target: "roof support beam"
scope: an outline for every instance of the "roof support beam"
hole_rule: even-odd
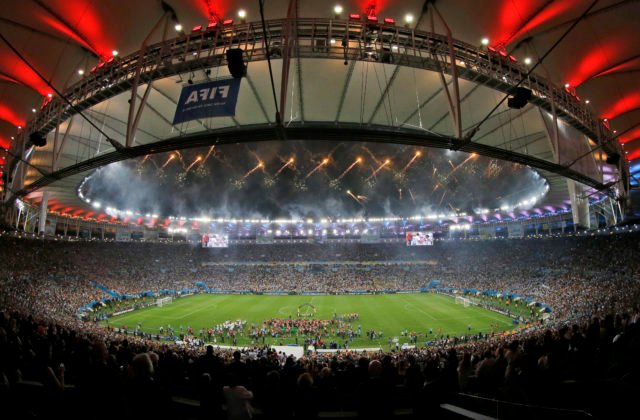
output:
[[[445,20],[440,13],[434,3],[431,3],[432,11],[431,16],[431,24],[432,32],[435,33],[435,28],[434,15],[437,15],[440,21],[444,27],[446,32],[450,64],[450,71],[452,79],[453,97],[449,91],[448,86],[444,77],[444,68],[447,64],[446,61],[440,62],[436,52],[432,49],[430,49],[433,57],[438,63],[440,67],[440,78],[446,93],[453,125],[453,131],[457,139],[462,139],[460,96],[458,79],[458,75],[454,45],[454,41],[450,29]]]
[[[558,174],[598,190],[606,190],[609,186],[587,176],[566,166],[561,165],[536,157],[503,149],[496,147],[471,141],[461,146],[455,137],[430,134],[420,131],[403,129],[398,127],[372,126],[365,129],[359,124],[310,124],[293,124],[286,128],[263,125],[239,128],[233,127],[187,136],[183,136],[106,153],[43,176],[14,194],[10,199],[21,197],[61,179],[116,162],[150,154],[164,153],[175,150],[236,143],[272,141],[280,135],[279,131],[284,130],[287,139],[316,141],[329,140],[348,142],[348,141],[365,141],[379,143],[389,143],[457,150],[469,153],[476,153],[489,157],[515,162]]]
[[[282,31],[283,46],[282,65],[280,100],[280,121],[276,121],[279,125],[282,121],[282,116],[286,111],[286,103],[288,87],[290,66],[291,62],[291,54],[294,43],[297,43],[296,38],[293,33],[293,27],[297,25],[297,0],[290,0],[287,13],[287,18]]]
[[[162,22],[166,22],[169,16],[169,11],[165,11],[160,19],[156,23],[147,36],[143,41],[139,54],[140,58],[137,63],[134,80],[131,89],[131,96],[129,102],[129,111],[125,141],[126,147],[131,147],[133,144],[133,140],[139,119],[141,113],[144,107],[144,98],[138,110],[138,114],[136,116],[136,107],[137,91],[140,81],[142,69],[145,63],[144,59],[148,43],[151,37],[157,30]],[[151,83],[149,83],[145,97],[147,97]],[[165,37],[163,34],[163,42]]]
[[[64,147],[72,126],[73,121],[73,117],[71,117],[68,123],[63,136],[60,142],[60,145],[56,148],[59,141],[59,130],[60,124],[56,125],[54,137],[54,143],[52,157],[52,171],[54,172],[58,169],[58,165],[60,154]]]

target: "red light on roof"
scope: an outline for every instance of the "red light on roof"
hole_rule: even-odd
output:
[[[107,63],[109,63],[113,62],[114,58],[115,57],[110,57],[107,61]]]
[[[213,21],[209,23],[208,22],[207,29],[212,29],[216,27],[217,27],[217,22],[215,21]]]
[[[576,95],[575,97],[577,101],[580,101],[580,97]]]
[[[192,33],[201,31],[202,29],[202,25],[197,25],[192,28]]]
[[[509,60],[515,63],[518,61],[516,57],[512,55],[509,55]]]
[[[384,18],[384,23],[386,24],[395,25],[395,19],[391,18]]]
[[[488,46],[488,50],[491,52],[496,53],[497,51],[497,49],[496,48],[492,46]]]
[[[90,71],[90,73],[95,73],[96,69],[97,71],[97,66],[93,66]]]
[[[503,49],[499,51],[499,54],[503,57],[507,57],[508,54],[507,54],[506,50]]]
[[[373,22],[377,23],[378,21],[378,20],[377,16],[368,16],[367,19],[369,22]]]
[[[567,93],[571,93],[571,91],[569,87],[565,87],[564,89]]]
[[[223,25],[226,26],[231,25],[235,22],[234,21],[233,19],[227,19],[223,21]]]
[[[106,63],[102,61],[102,63],[101,61],[98,65],[98,68],[102,68],[105,64]]]
[[[350,19],[353,20],[358,20],[358,22],[361,18],[360,14],[355,13],[351,13],[349,16]]]

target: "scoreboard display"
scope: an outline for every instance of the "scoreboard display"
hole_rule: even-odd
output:
[[[434,236],[433,232],[407,232],[405,237],[407,246],[434,246]]]
[[[224,235],[215,233],[205,233],[202,237],[202,248],[228,248],[228,235]]]

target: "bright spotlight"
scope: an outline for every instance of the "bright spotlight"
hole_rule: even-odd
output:
[[[334,9],[334,13],[337,15],[341,14],[343,10],[343,7],[340,5],[335,5],[333,11]]]
[[[481,43],[482,45],[487,46],[488,46],[490,41],[489,38],[485,37],[483,39],[482,37]]]

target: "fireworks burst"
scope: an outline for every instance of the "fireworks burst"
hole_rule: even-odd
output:
[[[269,176],[265,177],[263,183],[266,189],[267,188],[271,188],[275,185],[276,181],[274,177],[267,177]]]
[[[245,174],[241,179],[243,181],[256,171],[264,167],[264,163],[260,161],[257,165]]]
[[[171,154],[167,160],[160,168],[160,170],[163,170],[170,162],[176,158],[176,156],[175,154]]]
[[[408,189],[409,194],[412,201],[415,206],[416,202],[413,194],[411,190],[412,189]]]
[[[307,191],[308,188],[305,182],[305,179],[298,179],[298,178],[294,180],[294,188],[298,191],[302,191],[300,192]]]
[[[320,169],[327,164],[328,164],[329,160],[330,159],[326,158],[324,159],[323,159],[321,163],[320,163],[311,171],[306,175],[305,180],[307,179]]]
[[[187,167],[184,173],[185,173],[185,175],[189,173],[189,172],[195,164],[201,161],[202,159],[202,157],[201,156],[197,156],[195,160]]]
[[[203,164],[207,161],[214,151],[215,147],[215,145],[214,145],[210,147],[207,153],[202,161],[202,165]]]
[[[194,171],[196,177],[201,178],[205,178],[209,176],[210,172],[206,165],[198,165]]]
[[[338,178],[336,178],[336,180],[340,180],[349,172],[350,172],[353,167],[362,162],[362,158],[360,157],[358,157],[352,164],[348,166]]]
[[[388,159],[386,159],[378,168],[374,170],[372,174],[365,180],[368,181],[371,179],[376,177],[377,173],[381,171],[384,167],[390,164],[390,160]]]
[[[230,181],[234,188],[235,188],[238,190],[239,190],[243,189],[246,184],[245,180],[243,179],[238,179],[236,180],[232,180]]]
[[[186,166],[182,155],[179,150],[175,150],[174,152],[177,156],[181,163],[183,168],[187,167]]]
[[[407,171],[415,161],[415,160],[421,156],[421,152],[420,151],[416,151],[416,152],[412,158],[405,166],[402,170],[401,172],[403,173]]]
[[[182,188],[184,187],[186,182],[187,176],[186,172],[181,172],[176,175],[176,179],[175,183],[177,187]]]
[[[288,161],[283,164],[275,174],[273,177],[274,178],[275,178],[287,167],[293,164],[295,160],[294,159],[292,156]]]
[[[361,200],[349,190],[346,191],[347,195],[348,195],[353,198],[356,202],[362,206],[363,206],[363,204]]]

